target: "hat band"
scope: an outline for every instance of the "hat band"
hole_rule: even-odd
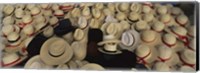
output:
[[[180,23],[177,19],[177,17],[175,20],[179,25],[184,27],[188,22],[188,21],[184,23]]]
[[[138,62],[141,62],[143,64],[147,64],[147,63],[144,59],[150,55],[151,53],[151,48],[150,51],[146,56],[142,57],[137,56]]]
[[[184,61],[182,57],[180,55],[182,54],[178,53],[180,57],[180,59],[183,63],[183,64],[191,67],[194,68],[195,64],[190,64]]]
[[[110,51],[103,49],[102,48],[103,51],[112,53],[116,53],[118,51]]]
[[[59,9],[64,10],[70,10],[74,8],[73,6],[59,6]]]
[[[34,14],[31,15],[34,16],[41,14],[39,13],[41,13],[41,9],[38,13]]]
[[[164,59],[159,56],[158,55],[158,59],[162,62],[164,62],[170,60],[172,56],[168,58]]]
[[[23,24],[24,26],[32,23],[33,22],[33,18],[31,21]]]
[[[20,38],[20,36],[15,40],[10,41],[12,40],[8,40],[9,43],[13,43],[17,42]]]
[[[61,54],[57,55],[54,55],[49,52],[51,51],[48,51],[48,54],[53,57],[58,57],[62,56],[65,52],[64,50]]]
[[[187,36],[184,36],[177,33],[171,29],[172,33],[173,33],[178,36],[178,38],[182,40],[183,42],[184,40],[184,45],[187,46],[189,45],[189,38],[188,40]]]
[[[20,56],[18,59],[10,63],[6,64],[2,63],[4,62],[1,63],[3,67],[4,67],[14,64],[20,60],[21,58]]]
[[[135,20],[132,20],[128,17],[127,19],[132,22],[135,23],[139,21],[139,19]]]
[[[151,41],[147,41],[143,39],[140,39],[143,41],[147,43],[150,43],[156,40],[158,38],[155,38]]]
[[[164,38],[162,38],[162,41],[166,46],[171,47],[175,46],[176,44],[177,43],[172,44],[168,44],[168,43],[164,41]]]
[[[54,16],[59,17],[63,17],[65,15],[63,14],[54,14]]]

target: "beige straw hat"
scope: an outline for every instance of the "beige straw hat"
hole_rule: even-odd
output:
[[[191,25],[187,27],[186,28],[188,32],[187,33],[188,36],[193,38],[194,36],[195,38],[196,30],[195,32],[196,28],[196,25]]]
[[[147,23],[146,21],[141,20],[139,21],[134,25],[131,26],[136,30],[140,32],[141,31],[147,30],[151,28],[150,27]]]
[[[24,4],[15,4],[15,8],[19,8],[24,9],[26,5]]]
[[[164,44],[169,47],[172,47],[176,45],[177,41],[176,37],[171,34],[167,33],[168,34],[164,34],[162,37],[162,40],[163,44]]]
[[[78,27],[81,29],[85,29],[88,25],[87,18],[83,16],[82,16],[78,18]]]
[[[59,65],[55,68],[58,69],[65,70],[69,69],[68,65],[66,64],[61,64],[63,65]]]
[[[42,61],[39,55],[37,55],[33,57],[27,61],[24,67],[24,68],[31,69],[49,69],[53,68],[53,66],[47,65]]]
[[[62,10],[56,9],[58,10],[55,10],[53,14],[55,15],[53,16],[59,17],[63,17],[64,16],[64,12]]]
[[[126,19],[126,14],[122,12],[118,12],[116,15],[116,20],[117,18],[120,22],[121,21]]]
[[[115,3],[109,3],[108,2],[107,7],[110,11],[115,12],[116,11],[115,7]],[[104,7],[104,9],[105,9],[105,8]]]
[[[180,53],[180,60],[181,60],[183,65],[187,65],[191,67],[194,67],[196,63],[196,53],[193,51],[186,49]]]
[[[8,42],[10,46],[15,46],[19,45],[22,41],[22,37],[20,37],[20,35],[16,32],[11,32],[7,37]]]
[[[92,14],[94,18],[99,19],[101,17],[101,13],[102,14],[100,9],[96,9],[94,8],[90,11],[92,11]]]
[[[160,71],[171,71],[170,66],[164,62],[156,62],[153,67],[153,70]]]
[[[28,15],[24,15],[22,18],[22,22],[26,25],[27,24],[32,24],[34,19],[33,19],[31,15],[27,14]]]
[[[188,47],[188,49],[196,51],[196,44],[195,40],[197,39],[194,39],[190,40]]]
[[[143,5],[142,8],[142,12],[146,14],[153,12],[152,11],[152,10],[149,6]]]
[[[140,15],[138,13],[134,12],[130,12],[128,16],[127,17],[128,21],[133,23],[139,21],[140,17]]]
[[[71,59],[73,55],[73,51],[71,47],[64,39],[56,37],[53,37],[51,38],[46,41],[45,42],[42,46],[40,52],[40,56],[42,60],[43,61],[48,65],[56,65],[63,64],[67,62]]]
[[[77,17],[77,19],[80,15],[81,17],[81,12],[80,8],[74,8],[71,12],[71,16],[73,17]]]
[[[41,4],[39,4],[40,7],[45,10],[49,10],[51,8],[51,4],[45,3]]]
[[[8,4],[3,7],[3,12],[6,16],[9,15],[10,15],[14,12],[15,8],[12,4]]]
[[[104,8],[104,3],[97,3],[95,4],[94,5],[95,9],[99,9],[100,10]]]
[[[90,63],[85,65],[84,65],[79,69],[84,70],[105,70],[101,65],[94,63]]]
[[[34,20],[36,24],[41,23],[48,23],[48,17],[43,16],[41,15],[42,16],[37,16],[37,18],[34,18]]]
[[[162,15],[161,15],[159,19],[160,19],[160,21],[164,23],[164,24],[168,26],[173,25],[169,23],[172,21],[172,16],[169,14],[164,14]]]
[[[197,71],[195,69],[189,66],[185,65],[182,66],[178,69],[183,72],[190,72]]]
[[[130,27],[132,26],[128,23],[128,21],[123,20],[122,22],[121,20],[119,24],[122,25],[120,27],[121,31],[123,31],[131,29]]]
[[[36,16],[41,14],[42,13],[40,8],[36,7],[33,7],[33,9],[32,7],[30,11],[32,16]]]
[[[9,25],[7,24],[13,25],[15,21],[13,17],[11,16],[6,16],[5,19],[4,17],[2,21],[3,25]]]
[[[157,32],[162,32],[165,28],[165,24],[163,24],[163,23],[159,21],[155,21],[154,23],[153,21],[152,29]]]
[[[83,43],[76,41],[75,41],[71,44],[72,50],[73,48],[74,55],[73,59],[76,60],[82,60],[86,57],[87,49],[86,45]]]
[[[99,28],[100,28],[100,23],[101,25],[100,21],[94,18],[93,17],[90,21],[89,26],[91,28],[96,28],[94,29]]]
[[[175,20],[177,21],[175,22],[181,26],[185,26],[189,21],[188,17],[186,15],[182,14],[180,15],[178,15]]]
[[[109,35],[112,35],[110,34],[115,35],[116,35],[118,31],[117,29],[117,25],[113,23],[111,23],[105,28],[105,32]]]
[[[146,30],[142,32],[140,36],[142,37],[140,37],[142,41],[140,42],[142,43],[150,46],[154,46],[161,42],[161,38],[160,34],[159,34],[156,32],[152,30]]]
[[[141,13],[142,11],[142,4],[140,3],[132,3],[130,7],[130,9],[132,12]]]
[[[44,28],[45,28],[49,25],[47,23],[41,22],[37,24],[33,27],[35,27],[35,31],[38,32],[40,32],[44,30]]]
[[[110,15],[114,16],[115,14],[115,12],[110,10],[111,9],[106,8],[105,7],[102,11],[105,16],[109,16]]]
[[[171,14],[175,16],[182,14],[182,10],[178,7],[172,7],[171,10]]]
[[[25,14],[25,13],[22,8],[19,8],[14,11],[15,15],[15,17],[21,19]]]
[[[33,36],[35,33],[35,27],[34,29],[33,25],[26,25],[22,30],[23,33],[28,36]]]
[[[154,17],[155,18],[153,14],[151,13],[147,13],[149,14],[144,14],[142,17],[142,19],[148,23],[149,22],[153,21]]]
[[[5,37],[9,35],[11,33],[17,30],[15,29],[14,25],[5,25],[1,27],[3,28],[1,30],[4,37],[5,35]]]
[[[82,16],[83,16],[87,19],[89,19],[93,16],[92,15],[90,11],[89,7],[84,7],[82,10],[82,14],[81,12]]]
[[[125,12],[126,14],[129,10],[130,6],[128,3],[122,2],[124,3],[116,3],[115,5],[116,11],[121,12]]]
[[[42,32],[44,36],[48,38],[53,36],[54,34],[54,28],[51,26],[49,26],[43,29],[45,30]]]
[[[51,9],[54,11],[59,10],[59,5],[57,4],[52,4]]]
[[[159,15],[162,15],[167,14],[168,11],[167,6],[161,5],[162,6],[158,6],[158,8],[156,10]]]
[[[30,10],[34,7],[36,7],[36,4],[27,4],[26,7],[29,11]]]
[[[62,38],[70,44],[74,41],[74,38],[72,38],[73,36],[73,32],[69,32],[69,33],[63,35]]]
[[[78,28],[79,29],[76,29],[73,35],[74,40],[79,41],[83,39],[85,35],[85,34],[83,30]]]
[[[67,62],[67,64],[69,68],[69,69],[73,70],[74,69],[78,69],[78,67],[77,62],[76,64],[74,60],[69,60],[71,61]]]
[[[49,19],[49,24],[54,27],[58,25],[58,23],[59,19],[56,17],[54,16]]]
[[[43,15],[49,17],[53,15],[53,14],[52,10],[43,10],[42,13],[43,11]]]

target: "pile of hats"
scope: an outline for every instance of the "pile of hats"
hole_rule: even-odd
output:
[[[5,5],[2,10],[3,12],[2,25],[2,37],[4,37],[2,43],[4,45],[2,52],[2,67],[12,67],[16,65],[26,59],[29,54],[27,51],[27,48],[32,39],[40,33],[49,39],[43,43],[40,49],[40,54],[34,56],[27,61],[24,67],[27,68],[33,68],[40,69],[44,68],[49,69],[77,69],[100,70],[104,70],[105,68],[98,64],[88,62],[84,59],[87,53],[88,33],[89,29],[100,29],[103,33],[103,41],[98,43],[99,46],[98,51],[107,54],[113,55],[122,53],[121,50],[127,50],[136,54],[137,56],[137,62],[146,66],[149,70],[164,71],[195,71],[196,67],[196,47],[195,43],[196,38],[195,34],[195,30],[196,25],[192,24],[188,18],[180,8],[169,4],[151,3],[146,3],[75,3],[53,4],[27,4]],[[65,27],[60,27],[61,23],[64,19],[68,19],[71,23],[63,22],[64,25],[69,25],[76,28],[76,29],[67,33],[62,34],[57,32],[62,32],[65,30],[72,30],[63,28]],[[58,27],[64,29],[62,30],[57,30]]]

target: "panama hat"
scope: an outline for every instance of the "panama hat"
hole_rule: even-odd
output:
[[[119,49],[118,51],[117,44],[121,42],[120,41],[116,39],[117,38],[113,35],[104,35],[103,39],[104,40],[98,43],[98,45],[102,46],[100,45],[105,45],[103,47],[105,48],[98,48],[99,51],[103,53],[110,54],[118,54],[122,53]]]
[[[22,18],[22,21],[24,25],[31,24],[32,24],[34,20],[31,15],[27,14],[28,15],[24,15]]]
[[[75,41],[71,44],[72,50],[73,48],[74,55],[73,59],[76,60],[83,60],[86,56],[86,50],[87,52],[86,48],[87,48],[85,44],[77,41]]]
[[[116,3],[115,5],[116,11],[121,12],[125,12],[125,13],[129,12],[129,7],[130,7],[129,3],[124,3],[126,2],[122,3]]]
[[[100,28],[100,21],[94,18],[93,17],[90,21],[89,26],[90,28],[94,28],[95,29]]]
[[[142,41],[140,42],[147,45],[149,45],[154,46],[161,42],[161,40],[160,42],[161,38],[160,34],[159,34],[156,32],[152,30],[146,30],[140,33],[142,34],[140,36],[142,37],[140,37]]]
[[[80,8],[74,8],[71,12],[71,16],[74,17],[79,17],[81,15],[81,11]]]
[[[139,43],[140,39],[140,36],[138,32],[132,29],[133,30],[128,30],[122,33],[121,40],[121,41],[119,45],[122,49],[126,49],[133,52],[136,47],[140,42]]]
[[[17,19],[21,19],[25,14],[25,13],[22,8],[19,8],[14,11],[15,15],[15,16]]]
[[[186,15],[180,14],[182,15],[178,15],[175,20],[177,21],[175,22],[181,26],[185,26],[189,21],[188,17]]]
[[[73,9],[74,8],[74,4],[72,3],[66,3],[62,4],[58,7],[65,12],[67,12]]]
[[[15,8],[17,9],[18,8],[24,9],[26,5],[24,4],[15,4]]]
[[[131,25],[127,22],[129,21],[122,20],[124,21],[120,21],[121,28],[119,28],[123,30],[121,31],[129,30]]]
[[[162,37],[162,41],[166,46],[171,47],[175,46],[177,41],[176,37],[171,34],[167,33],[168,34],[164,34]]]
[[[181,60],[183,65],[188,65],[186,66],[194,67],[196,63],[196,53],[195,52],[191,50],[185,49],[184,51],[180,52],[180,56],[179,54],[180,58],[180,60]]]
[[[105,22],[108,23],[117,23],[118,22],[116,18],[113,18],[115,17],[111,15],[107,15],[105,19]]]
[[[81,12],[82,16],[83,16],[87,19],[89,19],[93,16],[92,15],[90,11],[89,7],[84,7],[82,10],[82,14]]]
[[[53,15],[53,11],[51,10],[43,10],[43,15],[49,17]]]
[[[15,46],[19,45],[22,41],[22,37],[20,37],[20,35],[16,32],[12,32],[7,36],[7,40],[9,44],[9,46]]]
[[[59,10],[55,10],[53,14],[55,14],[53,15],[59,18],[65,17],[64,16],[64,12],[63,11],[58,9]]]
[[[142,19],[148,23],[149,22],[153,21],[154,17],[155,16],[151,13],[147,13],[149,14],[144,14],[142,17]]]
[[[130,7],[130,9],[132,12],[141,13],[142,11],[142,4],[138,3],[132,3]]]
[[[115,23],[110,23],[105,29],[105,31],[108,35],[112,35],[110,34],[115,35],[116,35],[118,31],[117,29],[117,25],[113,24]]]
[[[76,64],[74,60],[69,60],[71,61],[67,62],[67,64],[70,70],[71,69],[77,69],[78,67],[77,62]]]
[[[171,14],[175,16],[182,14],[182,10],[178,7],[172,7],[171,10]]]
[[[49,10],[51,8],[51,4],[45,3],[43,4],[39,4],[40,7],[45,10]]]
[[[160,71],[171,71],[170,66],[164,62],[156,62],[153,67],[153,70]]]
[[[47,26],[49,27],[44,28],[43,35],[48,38],[54,35],[54,30],[52,26]]]
[[[117,12],[116,17],[117,20],[120,21],[127,19],[126,18],[126,14],[122,12]]]
[[[28,36],[33,36],[35,34],[35,30],[33,26],[34,25],[26,25],[22,30],[23,33]]]
[[[146,21],[141,20],[135,23],[137,24],[133,25],[132,24],[132,29],[134,29],[140,32],[141,31],[147,30],[151,28],[150,27],[147,23]]]
[[[162,5],[160,6],[156,9],[157,13],[157,14],[161,15],[169,13],[168,12],[168,10],[166,6]]]
[[[115,14],[115,12],[110,10],[111,9],[106,8],[105,7],[102,11],[105,16],[109,16],[110,15],[114,16]]]
[[[195,30],[196,30],[196,26],[194,25],[190,25],[186,27],[187,31],[188,31],[187,34],[188,36],[194,38],[196,33]]]
[[[95,9],[99,9],[100,10],[104,8],[104,3],[97,3],[95,4],[94,5]]]
[[[6,25],[8,24],[13,25],[15,21],[13,17],[11,16],[5,16],[7,17],[3,18],[2,22],[5,26]]]
[[[36,24],[41,23],[48,23],[48,17],[43,16],[41,15],[42,16],[37,16],[37,18],[34,18],[34,20]]]
[[[27,4],[26,7],[26,9],[30,10],[34,7],[36,7],[36,4]]]
[[[54,16],[49,19],[49,24],[54,27],[58,25],[58,23],[59,19],[56,17]]]
[[[155,61],[156,61],[157,56],[156,58],[157,54],[156,52],[158,51],[152,46],[150,46],[143,44],[141,44],[137,46],[135,50],[136,51],[134,51],[137,56],[137,61],[138,63],[142,63],[142,64],[150,66],[150,64],[154,62]]]
[[[57,4],[52,4],[51,9],[54,11],[59,10],[59,5]]]
[[[11,33],[17,30],[15,29],[14,25],[5,25],[1,27],[3,28],[1,30],[4,37],[5,37]]]
[[[79,41],[83,39],[85,34],[83,30],[80,29],[76,29],[73,35],[74,39],[77,41]]]
[[[197,71],[195,69],[189,66],[185,65],[182,66],[178,69],[183,72],[188,72]]]
[[[164,23],[164,24],[168,26],[173,25],[169,23],[173,20],[172,19],[171,15],[167,14],[163,14],[165,15],[161,15],[159,19],[160,19],[160,21]]]
[[[96,9],[94,8],[91,10],[92,12],[93,17],[99,19],[100,18],[102,13],[101,13],[100,9]]]
[[[66,70],[64,69],[69,69],[68,65],[66,64],[61,64],[63,65],[59,65],[55,68],[57,69],[61,69]]]
[[[128,21],[132,23],[138,22],[140,18],[139,14],[135,12],[130,12],[128,16],[127,17]]]
[[[18,64],[24,60],[25,58],[26,60],[26,56],[20,56],[16,53],[6,53],[2,56],[2,60],[0,61],[2,61],[1,66],[2,64],[2,67],[6,68],[14,66]]]
[[[79,69],[84,70],[105,70],[101,65],[94,63],[90,63],[85,65],[84,65]]]
[[[107,7],[110,11],[115,12],[116,11],[115,7],[115,3],[109,3],[108,2]]]
[[[6,4],[3,8],[3,12],[6,16],[9,15],[10,15],[14,12],[15,8],[13,5],[9,4],[7,6]]]
[[[162,32],[165,28],[165,24],[163,24],[163,23],[159,21],[155,21],[155,23],[154,21],[151,28],[153,28],[151,29],[157,32]]]
[[[82,16],[83,17],[79,17],[78,22],[78,27],[82,29],[85,29],[88,25],[87,18]]]
[[[24,67],[24,68],[31,69],[49,69],[54,68],[52,66],[48,65],[45,64],[41,59],[39,55],[35,55],[37,56],[34,56],[27,61]]]
[[[41,14],[42,13],[40,8],[36,7],[33,7],[30,11],[32,16],[36,16]]]
[[[142,7],[142,12],[146,14],[153,12],[152,11],[151,7],[144,5]]]
[[[51,38],[46,41],[45,42],[42,46],[40,52],[40,56],[42,60],[43,61],[48,65],[56,65],[63,64],[67,62],[72,58],[73,54],[73,49],[72,51],[71,47],[64,39],[56,37],[53,37]]]
[[[43,31],[45,27],[46,28],[48,25],[49,24],[42,22],[39,23],[34,26],[35,28],[35,30],[37,33]]]

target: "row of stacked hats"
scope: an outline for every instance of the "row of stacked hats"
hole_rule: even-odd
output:
[[[84,59],[87,53],[87,49],[88,35],[89,28],[100,29],[103,33],[103,40],[97,44],[102,47],[96,48],[102,53],[114,55],[122,53],[121,49],[122,50],[127,50],[136,54],[137,56],[137,62],[142,64],[146,66],[149,70],[164,71],[172,71],[181,70],[194,71],[196,67],[196,59],[195,55],[196,51],[195,44],[195,27],[184,13],[179,7],[174,6],[170,4],[148,3],[73,3],[68,3],[64,4],[32,4],[6,5],[3,7],[2,30],[3,43],[5,46],[3,47],[2,66],[5,67],[11,67],[19,63],[25,59],[31,53],[27,52],[29,43],[40,33],[49,39],[42,44],[39,54],[34,56],[25,63],[25,68],[48,68],[52,69],[56,67],[56,68],[73,69],[85,69],[104,70],[103,66],[94,63],[90,63],[85,60]],[[75,30],[64,35],[56,32],[61,32],[62,30],[55,31],[57,27],[62,24],[60,22],[67,20],[70,21],[70,26],[77,27]],[[69,22],[63,22],[64,25],[69,25]],[[65,30],[70,30],[65,28],[59,27]],[[92,36],[96,37],[95,35]]]

